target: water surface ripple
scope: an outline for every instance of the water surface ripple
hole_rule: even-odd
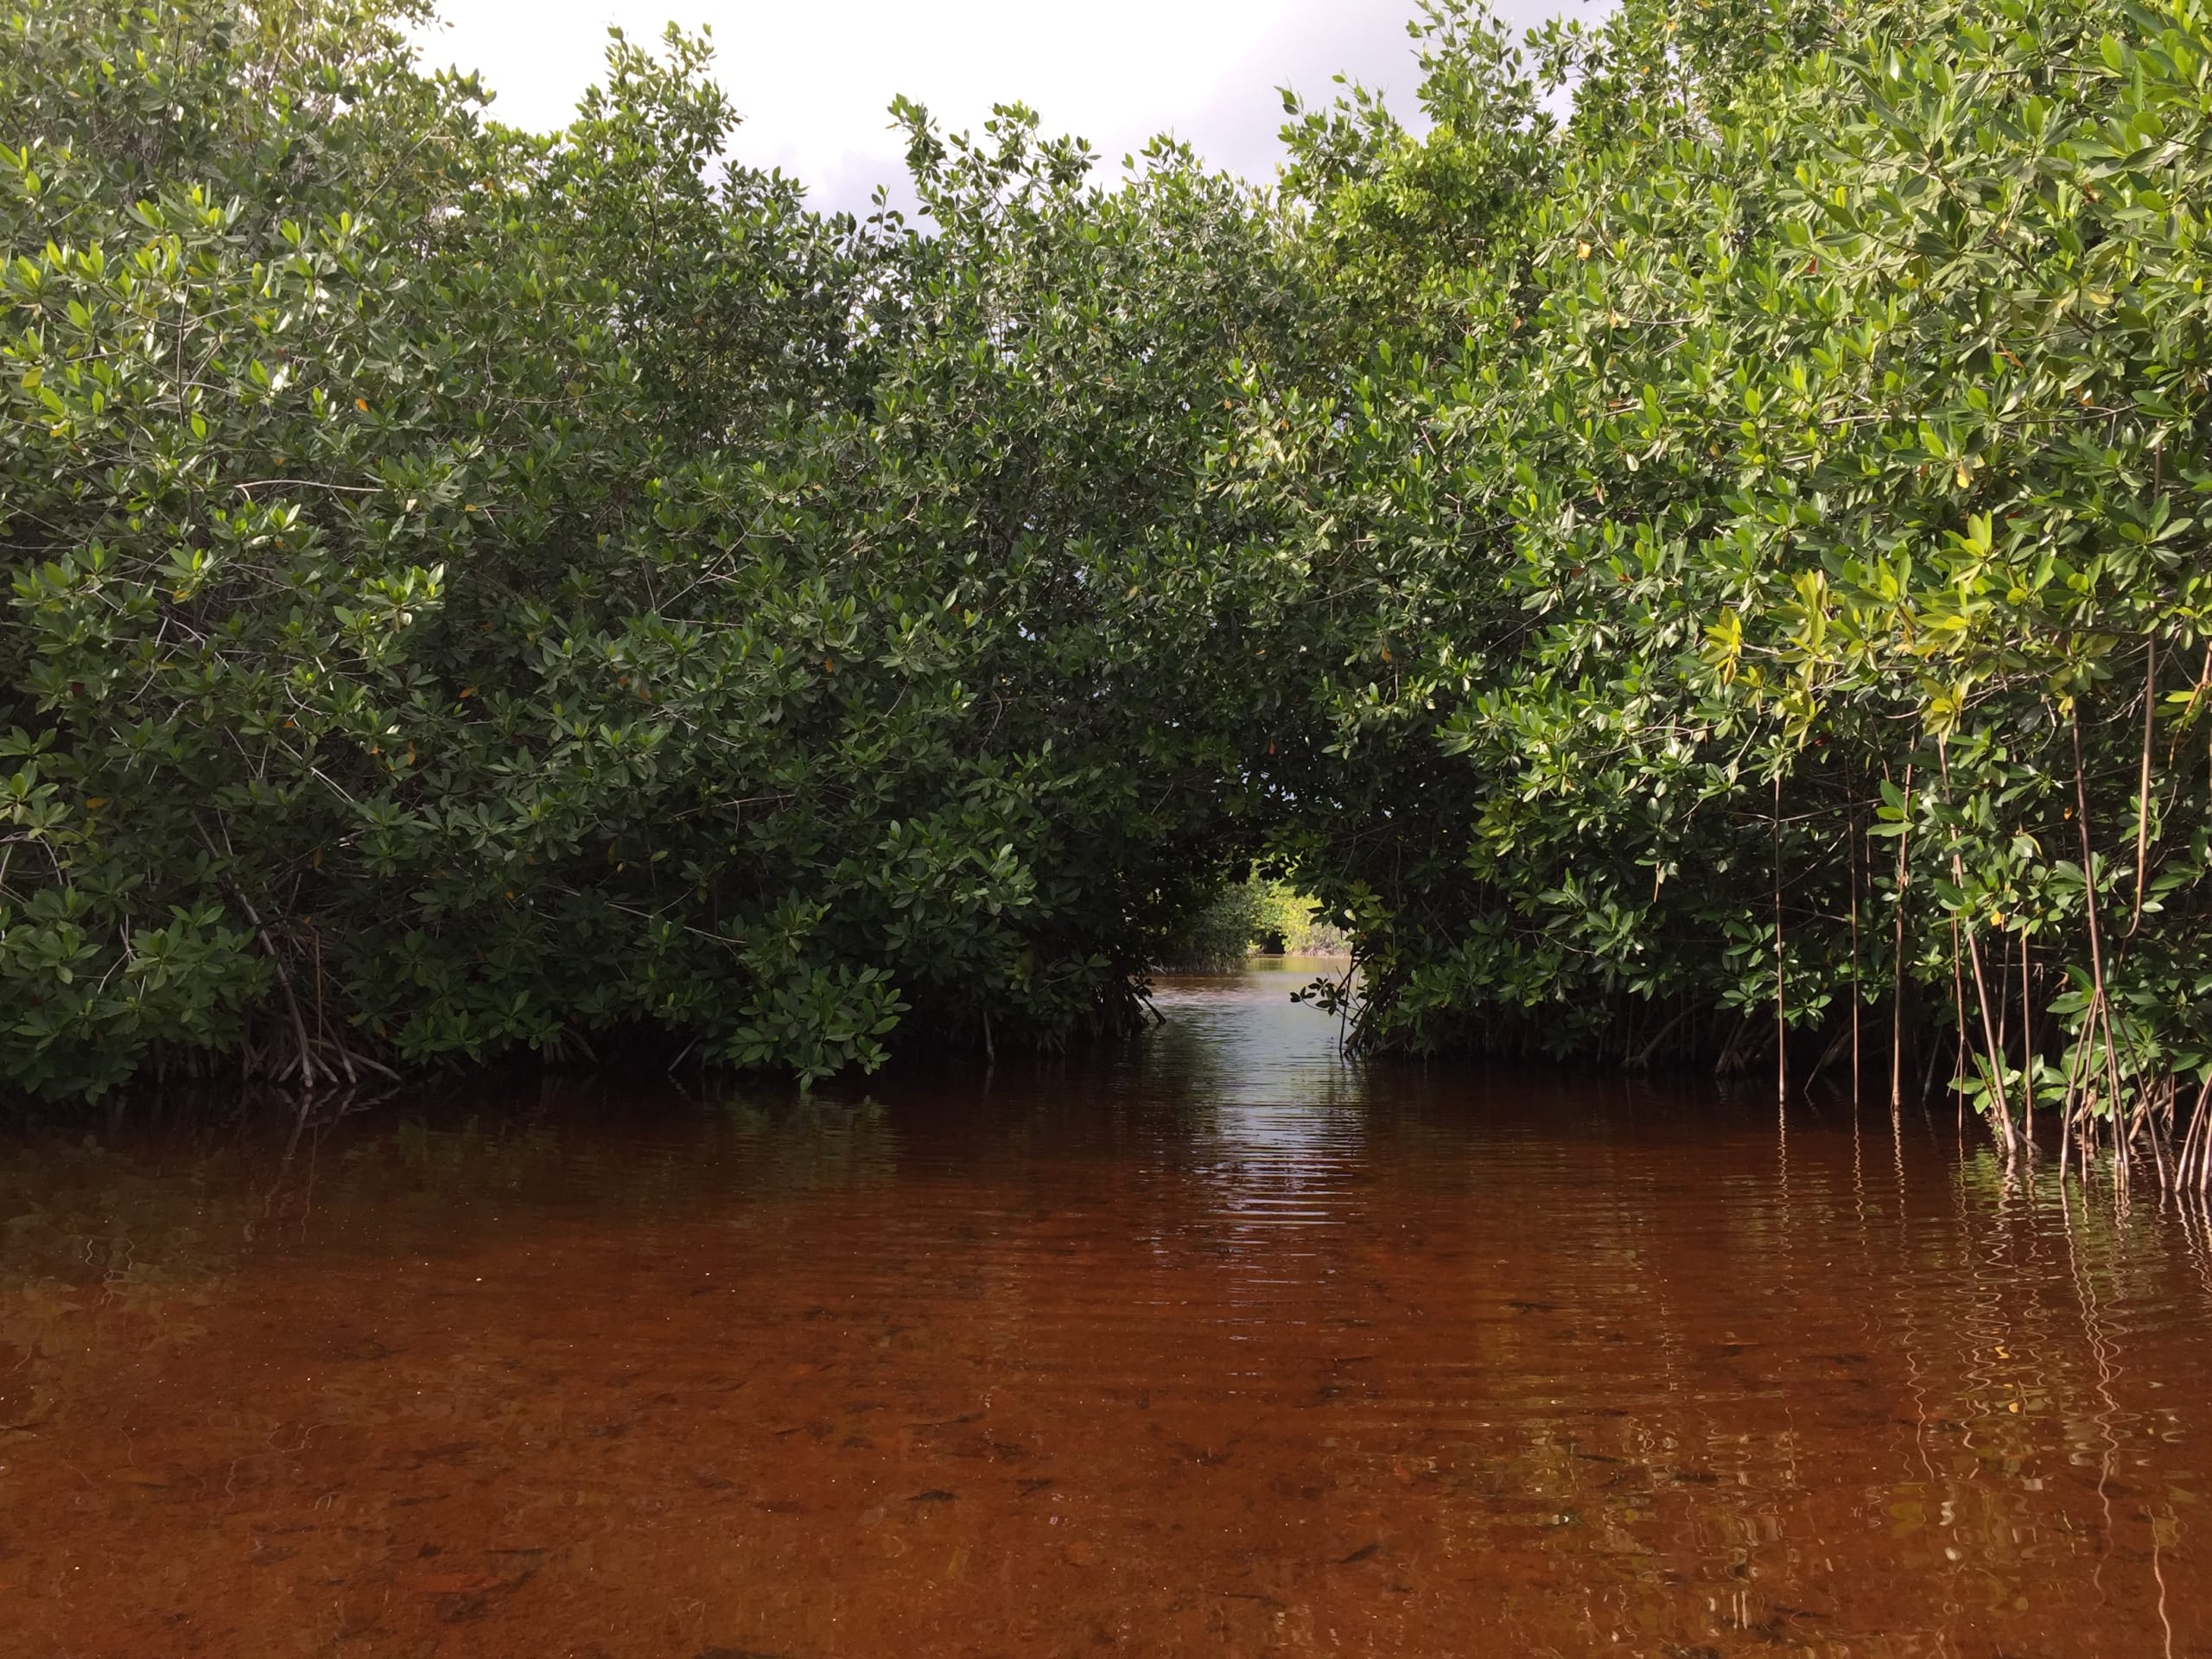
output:
[[[2203,1471],[2212,1260],[2197,1213],[2005,1182],[1948,1122],[1824,1103],[1791,1111],[1690,1090],[1338,1061],[1332,1021],[1286,999],[1296,967],[1164,986],[1165,1026],[1119,1060],[912,1076],[852,1092],[709,1098],[581,1084],[400,1103],[310,1132],[287,1161],[282,1131],[127,1117],[101,1136],[20,1130],[0,1157],[0,1653],[32,1656],[321,1654],[632,1656],[1179,1655],[2174,1656],[2212,1654]]]

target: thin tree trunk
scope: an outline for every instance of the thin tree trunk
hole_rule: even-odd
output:
[[[1777,1105],[1778,1113],[1786,1116],[1788,1072],[1784,955],[1780,836],[1781,774],[1777,768],[1774,782],[1773,850],[1773,901],[1776,933],[1776,1015]]]
[[[2101,1013],[2105,1033],[2106,1065],[2115,1139],[2115,1155],[2123,1168],[2126,1160],[2125,1146],[2120,1138],[2121,1104],[2116,1053],[2103,969],[2101,935],[2096,903],[2094,855],[2090,836],[2077,701],[2070,721],[2075,760],[2077,828],[2082,848],[2086,917],[2092,957],[2093,997],[2088,1016],[2093,1020]]]
[[[1964,983],[1959,923],[1955,916],[1951,925],[1955,989],[1955,1047],[1954,1083],[1958,1110],[1958,1131],[1963,1139],[1964,1100],[1966,1007],[1963,994]]]
[[[1854,802],[1847,797],[1847,824],[1849,856],[1852,1022],[1851,1032],[1851,1089],[1854,1121],[1861,1093],[1861,994],[1859,918],[1859,863]]]
[[[226,883],[232,896],[245,912],[271,964],[295,1038],[301,1084],[305,1090],[312,1091],[317,1084],[318,1065],[286,963],[257,910],[235,885]],[[332,1083],[337,1081],[334,1070],[329,1073]]]
[[[2202,1086],[2184,1136],[2193,1148],[2193,1154],[2184,1180],[2201,1192],[2206,1188],[2208,1172],[2206,1130],[2212,1122],[2206,1110],[2208,1095],[2212,1095],[2212,1079]]]
[[[1906,887],[1908,880],[1908,848],[1911,821],[1912,764],[1909,761],[1905,770],[1903,817],[1900,826],[1897,866],[1893,963],[1891,1101],[1894,1128],[1902,1111],[1902,1042],[1904,1015],[1903,992]]]
[[[1993,1022],[1983,967],[1974,931],[1970,927],[1966,933],[1966,943],[1974,973],[1990,1071],[1990,1088],[1995,1102],[2001,1144],[2008,1164],[2012,1161],[2016,1149],[2007,1096],[2002,1076],[2005,1057],[2001,1035]]]
[[[2147,852],[2148,817],[2156,692],[2157,648],[2155,634],[2146,638],[2146,661],[2144,728],[2139,783],[2138,825],[2133,915],[2128,937],[2132,938],[2140,928],[2144,905]]]
[[[1995,1101],[2000,1128],[2000,1141],[2009,1165],[2015,1155],[2012,1126],[2002,1075],[2005,1063],[2005,1046],[1992,1016],[1985,976],[1974,927],[1970,925],[1966,930],[1966,944],[1973,967],[1990,1072],[1990,1089]],[[1957,831],[1955,824],[1951,832],[1951,864],[1955,886],[1963,891],[1965,885],[1962,861],[1957,850]],[[1939,743],[1947,801],[1948,806],[1948,747]],[[1964,1007],[1961,986],[1959,1014],[1962,1069],[1964,1047]],[[1959,923],[1954,919],[1955,974]],[[1961,1128],[1963,1111],[1963,1092],[1961,1096]]]

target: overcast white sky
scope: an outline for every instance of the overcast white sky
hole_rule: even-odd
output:
[[[926,104],[945,130],[979,129],[993,102],[1020,100],[1039,110],[1047,130],[1079,134],[1111,164],[1162,130],[1192,142],[1209,162],[1257,178],[1270,175],[1279,158],[1280,85],[1321,102],[1338,72],[1389,91],[1402,118],[1414,118],[1415,65],[1404,28],[1415,0],[442,0],[443,25],[422,41],[426,64],[479,69],[499,95],[493,113],[511,124],[542,130],[563,125],[578,94],[597,76],[610,23],[649,43],[669,21],[712,27],[720,80],[746,118],[732,149],[734,159],[798,175],[817,208],[864,211],[875,184],[903,182],[902,148],[887,130],[887,105],[899,92]],[[1505,0],[1499,11],[1518,28],[1561,7],[1561,0]],[[1592,0],[1563,0],[1566,10],[1590,16]]]

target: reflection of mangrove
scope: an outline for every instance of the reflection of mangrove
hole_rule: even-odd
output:
[[[556,1102],[505,1120],[474,1114],[448,1125],[423,1116],[404,1120],[385,1133],[345,1144],[316,1203],[426,1214],[479,1199],[505,1204],[587,1204],[613,1221],[729,1201],[846,1188],[892,1179],[898,1163],[887,1115],[872,1097],[842,1103],[814,1095],[779,1101],[733,1095],[695,1109],[680,1102],[660,1132],[610,1113],[595,1122],[579,1122],[578,1101]],[[609,1160],[621,1166],[620,1180],[605,1179],[602,1167]]]
[[[198,1311],[232,1292],[252,1261],[315,1246],[384,1248],[404,1233],[450,1244],[518,1211],[585,1208],[608,1225],[749,1200],[879,1185],[894,1179],[898,1163],[886,1112],[873,1099],[758,1101],[734,1096],[697,1109],[683,1103],[658,1141],[616,1120],[590,1126],[588,1100],[543,1096],[526,1111],[464,1113],[448,1124],[427,1116],[309,1123],[288,1158],[290,1113],[274,1114],[226,1135],[142,1136],[110,1143],[88,1135],[20,1135],[0,1158],[0,1427],[28,1427],[50,1400],[39,1379],[76,1349],[74,1338],[93,1315],[141,1348],[190,1341],[205,1333]]]
[[[2117,1573],[2182,1535],[2188,1484],[2156,1457],[2194,1409],[2143,1310],[2201,1317],[2185,1276],[2207,1267],[2203,1219],[2192,1210],[2083,1204],[2047,1167],[2031,1182],[1991,1150],[1959,1160],[1944,1144],[1801,1122],[1779,1139],[1767,1121],[1716,1141],[1712,1104],[1616,1092],[1513,1077],[1471,1092],[1461,1071],[1324,1064],[1277,1048],[1248,1007],[1212,1022],[1186,1005],[1124,1071],[1001,1067],[987,1097],[973,1077],[937,1095],[683,1099],[591,1090],[421,1102],[404,1120],[311,1122],[289,1165],[283,1118],[224,1137],[18,1138],[0,1159],[0,1462],[56,1452],[127,1353],[253,1342],[262,1309],[303,1300],[254,1296],[258,1272],[359,1287],[362,1264],[579,1241],[622,1252],[671,1225],[834,1205],[840,1286],[882,1289],[844,1309],[805,1280],[805,1233],[744,1302],[767,1375],[845,1352],[844,1397],[874,1399],[898,1365],[983,1351],[1033,1369],[1026,1407],[1049,1427],[1056,1379],[1089,1411],[1105,1370],[1174,1387],[1263,1390],[1320,1412],[1285,1435],[1360,1502],[1438,1518],[1429,1573],[1490,1581],[1503,1558],[1571,1563],[1589,1586],[1582,1651],[1707,1618],[1716,1651],[1916,1652],[1926,1631],[1862,1646],[1777,1604],[1816,1559],[1957,1583],[2007,1610],[2105,1552]],[[976,1468],[1015,1455],[955,1401],[916,1416],[922,1443],[971,1446]],[[315,1410],[357,1427],[391,1404],[373,1368],[337,1378]],[[474,1330],[457,1345],[469,1376],[503,1377],[516,1332]],[[672,1304],[643,1305],[597,1327],[649,1347]],[[810,1416],[789,1445],[835,1448],[882,1425],[856,1410],[817,1440]],[[443,1375],[431,1330],[407,1382]],[[1101,1341],[1077,1316],[1096,1307],[1128,1320]],[[555,1302],[541,1328],[558,1326],[564,1284],[516,1281]],[[1868,1469],[1855,1484],[1821,1465],[1840,1452]],[[642,1406],[613,1420],[658,1433]],[[543,1401],[503,1381],[518,1410]]]
[[[2114,1396],[2127,1359],[2126,1323],[2110,1310],[2156,1306],[2178,1253],[2205,1275],[2212,1306],[2205,1217],[2198,1211],[2084,1205],[2051,1171],[2030,1187],[2008,1173],[1994,1148],[1943,1172],[1919,1166],[1911,1179],[1948,1181],[1952,1214],[1891,1168],[1886,1139],[1853,1179],[1816,1166],[1757,1200],[1722,1203],[1709,1241],[1669,1216],[1665,1195],[1647,1188],[1629,1150],[1596,1154],[1586,1205],[1548,1218],[1578,1269],[1571,1294],[1504,1304],[1504,1317],[1477,1321],[1452,1371],[1475,1381],[1464,1402],[1440,1387],[1435,1406],[1522,1418],[1511,1445],[1490,1437],[1441,1438],[1433,1457],[1395,1459],[1399,1484],[1448,1495],[1465,1505],[1462,1548],[1471,1562],[1496,1547],[1500,1516],[1535,1533],[1563,1535],[1559,1548],[1640,1565],[1615,1617],[1632,1628],[1656,1629],[1688,1577],[1740,1580],[1739,1601],[1720,1609],[1719,1625],[1780,1642],[1794,1634],[1763,1609],[1756,1583],[1875,1516],[1899,1571],[1970,1575],[1993,1608],[2042,1596],[2053,1557],[2081,1548],[2072,1523],[2047,1497],[2033,1497],[2070,1477],[2094,1510],[2099,1494],[2186,1428],[2183,1399],[2152,1411],[2122,1409]],[[1763,1400],[1787,1423],[1795,1402],[1872,1436],[1908,1424],[1913,1452],[1872,1491],[1837,1494],[1795,1429],[1745,1433]],[[1867,1288],[1831,1351],[1771,1340],[1769,1299],[1809,1281]],[[2178,1537],[2171,1502],[2104,1512],[2105,1552],[2138,1535]],[[1403,1143],[1426,1141],[1433,1124],[1404,1114],[1374,1161],[1397,1171],[1420,1166]],[[1715,1331],[1716,1286],[1741,1300],[1741,1317]],[[1462,1164],[1471,1206],[1484,1203],[1486,1173],[1480,1163]],[[1555,1144],[1544,1149],[1564,1163],[1591,1150]]]
[[[15,1138],[0,1156],[0,1205],[5,1249],[0,1249],[0,1431],[33,1433],[57,1403],[56,1371],[86,1350],[95,1315],[137,1351],[159,1351],[205,1335],[200,1313],[229,1287],[239,1254],[251,1241],[259,1205],[252,1157],[238,1145],[176,1148],[166,1156],[116,1150],[90,1135]]]

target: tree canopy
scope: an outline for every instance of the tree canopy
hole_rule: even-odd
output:
[[[2212,29],[2199,3],[1629,0],[1597,29],[1554,23],[1517,43],[1470,3],[1432,3],[1415,22],[1423,133],[1363,91],[1287,112],[1281,176],[1245,183],[1161,141],[1116,182],[1019,105],[961,137],[902,103],[919,219],[819,214],[794,180],[724,164],[734,120],[701,38],[611,43],[605,80],[554,136],[499,125],[474,80],[423,73],[405,44],[411,0],[21,0],[0,35],[0,552],[13,588],[0,669],[0,1060],[16,1085],[64,1095],[220,1066],[310,1084],[438,1058],[639,1045],[817,1078],[912,1040],[1032,1046],[1128,1028],[1189,918],[1252,865],[1294,879],[1356,942],[1354,1039],[1374,1052],[1484,1048],[1807,1074],[1843,1058],[1912,1095],[1942,1061],[2009,1148],[2031,1109],[2150,1134],[2212,1070],[2208,895],[2205,200]]]

